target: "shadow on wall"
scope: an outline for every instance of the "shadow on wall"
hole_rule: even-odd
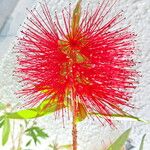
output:
[[[0,31],[1,33],[2,29],[4,26],[11,13],[12,13],[19,0],[1,0],[0,3]]]

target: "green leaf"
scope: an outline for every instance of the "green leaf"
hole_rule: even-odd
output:
[[[45,100],[37,107],[31,109],[21,110],[17,112],[7,113],[6,114],[9,119],[28,119],[37,118],[45,115],[50,114],[61,109],[66,107],[66,106],[62,104],[61,108],[60,106],[58,110],[57,105],[58,107],[57,102],[56,100],[50,101],[50,99],[47,99]]]
[[[26,144],[26,147],[30,145],[32,141],[33,140],[29,140]]]
[[[4,122],[4,116],[1,116],[0,119],[0,128],[3,126]]]
[[[26,135],[31,137],[34,141],[34,142],[36,145],[38,141],[39,144],[40,142],[39,138],[43,138],[44,139],[48,137],[48,134],[43,131],[45,129],[42,129],[37,126],[34,126],[30,128],[25,131]]]
[[[105,117],[111,117],[113,120],[113,118],[124,119],[129,119],[142,122],[147,123],[148,123],[149,125],[150,121],[146,121],[142,119],[132,115],[125,113],[124,115],[118,114],[113,114],[109,115],[105,114],[93,113],[89,113],[89,115],[94,115],[102,118]]]
[[[10,122],[8,118],[6,117],[5,117],[3,125],[2,138],[2,145],[5,145],[7,142],[9,137],[10,131]]]
[[[131,129],[129,129],[126,131],[114,142],[107,150],[121,150],[122,146],[123,147],[129,136]]]
[[[6,105],[4,103],[0,102],[0,110],[4,110],[6,107]]]
[[[31,137],[33,140],[35,144],[40,143],[39,139],[37,138],[35,132],[31,130],[32,131],[28,131],[26,135]]]
[[[43,138],[47,138],[48,136],[48,134],[43,131],[45,129],[41,129],[41,128],[37,126],[34,126],[30,128],[25,131],[26,132],[34,131],[38,134],[36,135]]]
[[[4,118],[4,115],[2,116],[0,116],[0,120],[1,122]]]
[[[37,111],[34,109],[25,109],[27,110],[22,110],[17,112],[7,113],[6,114],[9,119],[28,119],[35,118],[37,115]]]
[[[1,121],[0,124],[0,128],[4,125],[4,121]]]
[[[48,134],[43,131],[45,129],[42,129],[36,126],[33,127],[29,129],[34,130],[36,131],[38,136],[42,138],[47,138],[48,136]]]
[[[145,133],[142,138],[142,139],[139,150],[143,150],[144,142],[146,135]]]

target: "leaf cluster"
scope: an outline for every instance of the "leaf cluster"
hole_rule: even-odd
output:
[[[31,138],[32,139],[28,141],[26,145],[26,146],[30,145],[30,144],[32,141],[33,140],[35,144],[35,146],[38,142],[40,145],[41,141],[40,143],[40,138],[44,139],[49,137],[47,133],[43,131],[45,130],[37,126],[32,126],[34,127],[28,128],[29,129],[25,130],[25,134]]]

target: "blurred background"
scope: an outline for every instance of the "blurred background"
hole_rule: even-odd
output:
[[[5,55],[9,48],[10,43],[13,41],[15,36],[16,36],[18,28],[19,28],[20,24],[22,24],[23,21],[26,15],[26,8],[31,8],[38,2],[35,0],[0,0],[0,58],[1,58]]]

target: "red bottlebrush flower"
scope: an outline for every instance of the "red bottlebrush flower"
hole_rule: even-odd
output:
[[[87,112],[97,112],[101,114],[106,114],[110,115],[115,112],[119,113],[123,113],[121,106],[131,106],[128,102],[132,95],[132,91],[136,86],[137,72],[131,67],[135,65],[135,63],[132,59],[135,53],[134,40],[135,35],[129,31],[129,27],[122,27],[121,23],[124,19],[122,16],[122,12],[120,12],[110,19],[107,18],[116,1],[103,0],[92,13],[90,12],[88,6],[85,12],[81,12],[81,0],[77,4],[73,12],[71,12],[71,4],[68,9],[64,8],[62,12],[62,22],[60,22],[57,14],[52,18],[48,7],[46,3],[40,5],[41,7],[41,11],[36,9],[29,11],[31,16],[24,25],[24,28],[21,32],[23,36],[18,39],[18,43],[15,49],[19,52],[18,61],[19,66],[16,70],[17,74],[22,80],[23,88],[20,92],[20,94],[27,97],[28,103],[34,105],[48,98],[50,103],[57,100],[58,109],[62,104],[67,103],[70,107],[74,101],[76,110],[76,112],[80,112],[78,105],[80,103],[84,106]]]

